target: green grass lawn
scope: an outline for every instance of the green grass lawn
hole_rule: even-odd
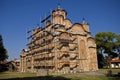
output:
[[[107,77],[105,74],[107,70],[108,69],[101,69],[97,72],[96,72],[88,73],[90,72],[86,73],[82,73],[68,74],[60,74],[45,76],[36,76],[36,74],[34,73],[27,73],[13,72],[4,72],[0,73],[0,80],[5,80],[3,79],[8,80],[120,80],[120,77],[113,76],[111,77]],[[120,69],[112,69],[113,74],[114,73],[116,73],[120,72]]]
[[[27,73],[15,72],[4,72],[0,73],[0,79],[6,79],[13,78],[17,78],[30,77],[35,77],[37,75],[34,73]]]
[[[104,75],[95,75],[81,74],[68,74],[70,75],[67,74],[62,76],[72,79],[70,80],[120,80],[120,78],[118,77],[108,77]]]

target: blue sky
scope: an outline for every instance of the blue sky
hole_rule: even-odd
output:
[[[37,27],[37,23],[39,23],[41,18],[43,18],[50,13],[50,11],[57,8],[57,4],[59,3],[61,4],[61,8],[66,10],[67,12],[67,16],[72,22],[73,23],[79,22],[80,24],[82,21],[83,16],[87,22],[90,24],[90,29],[92,33],[92,34],[94,37],[96,33],[101,32],[113,32],[117,34],[120,34],[120,0],[0,0],[0,34],[2,34],[5,48],[7,48],[9,56],[9,60],[11,60],[14,58],[19,58],[21,51],[23,48],[27,48],[26,44],[28,43],[27,39],[27,30],[32,29]]]

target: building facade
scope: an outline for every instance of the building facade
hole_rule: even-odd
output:
[[[111,62],[111,68],[120,68],[120,57],[116,57],[112,59]]]
[[[37,28],[32,31],[32,35],[31,35],[27,38],[30,39],[30,43],[26,44],[28,45],[28,49],[27,50],[23,49],[22,52],[20,60],[20,71],[25,72],[37,72],[41,70],[46,70],[50,73],[56,73],[54,72],[62,73],[77,72],[90,71],[94,71],[98,70],[97,60],[96,45],[95,41],[91,35],[91,33],[89,29],[89,24],[87,24],[83,19],[83,22],[81,23],[76,23],[72,24],[72,23],[67,17],[67,12],[64,10],[58,7],[57,9],[52,11],[52,14],[47,17],[43,20],[42,19],[41,23],[45,23],[45,27],[41,27]]]

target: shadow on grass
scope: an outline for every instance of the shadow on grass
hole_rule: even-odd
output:
[[[108,70],[106,76],[116,77],[120,77],[120,72],[116,73],[116,74],[111,71],[113,70]]]
[[[66,78],[61,76],[55,76],[57,77],[53,76],[41,76],[37,77],[27,77],[19,78],[15,78],[3,79],[0,80],[72,80],[70,78]]]
[[[118,74],[113,74],[111,70],[108,70],[108,71],[106,75],[109,79],[110,80],[120,80],[120,72],[116,73]]]
[[[110,76],[108,77],[107,75],[107,80],[120,80],[120,77],[117,77],[113,76],[115,77]],[[105,80],[106,80],[106,79],[105,78]]]

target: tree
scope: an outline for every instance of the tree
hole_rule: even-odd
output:
[[[105,65],[106,60],[105,59],[103,55],[104,54],[98,53],[97,56],[98,64],[98,68],[103,68]]]
[[[118,49],[116,49],[119,55],[118,54],[120,60],[120,35],[118,35],[117,38],[117,43],[115,44],[117,44],[116,48]]]
[[[120,39],[120,35],[119,37],[117,34],[110,32],[100,32],[96,34],[95,38],[97,46],[97,51],[98,53],[106,55],[108,58],[107,59],[108,65],[109,63],[109,68],[111,68],[111,59],[118,56],[118,55],[120,48],[120,41],[119,43]]]
[[[3,43],[2,36],[0,34],[0,63],[6,59],[8,58],[7,50],[4,48]]]

